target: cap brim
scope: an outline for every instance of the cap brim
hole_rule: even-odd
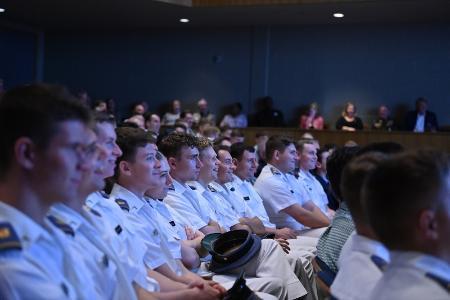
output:
[[[214,241],[218,239],[220,237],[221,233],[212,233],[207,235],[202,239],[201,243],[202,247],[206,249],[208,252],[212,254],[213,253],[212,249],[212,245]]]
[[[231,270],[238,268],[244,265],[250,261],[259,251],[261,247],[261,238],[253,234],[251,236],[252,240],[253,238],[253,243],[250,249],[237,260],[231,263],[226,263],[224,264],[215,262],[214,260],[214,256],[213,258],[210,265],[210,270],[216,273],[224,273]]]

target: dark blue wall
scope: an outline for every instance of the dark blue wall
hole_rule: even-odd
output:
[[[17,30],[3,28],[0,28],[0,76],[4,81],[5,88],[13,87],[17,85],[31,82],[35,80],[36,72],[36,51],[37,35],[34,33]]]
[[[180,98],[188,106],[192,106],[197,98],[206,97],[214,109],[219,110],[228,102],[241,101],[246,112],[253,112],[253,99],[266,93],[274,97],[276,106],[283,110],[288,121],[296,122],[299,108],[313,99],[320,104],[323,114],[330,123],[334,123],[345,100],[351,100],[356,103],[360,116],[368,122],[372,119],[379,104],[386,103],[401,115],[407,109],[411,107],[418,96],[426,96],[430,101],[430,109],[436,111],[442,124],[450,124],[450,25],[378,25],[306,26],[215,29],[163,30],[136,33],[94,34],[47,34],[45,42],[45,80],[53,82],[60,82],[74,88],[85,88],[95,97],[114,97],[119,101],[122,112],[131,101],[142,100],[149,101],[151,109],[158,109],[173,98]]]

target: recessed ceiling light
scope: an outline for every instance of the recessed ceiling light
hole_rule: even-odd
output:
[[[336,18],[343,18],[344,16],[344,14],[342,13],[335,13],[332,15]]]
[[[186,18],[181,18],[179,21],[182,23],[188,23],[190,20]]]
[[[0,13],[5,12],[5,9],[4,8],[0,8]]]

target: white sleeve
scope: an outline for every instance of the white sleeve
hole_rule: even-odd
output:
[[[265,203],[269,205],[274,211],[274,212],[278,213],[282,210],[294,204],[298,204],[298,200],[296,198],[294,194],[295,193],[286,182],[284,182],[274,177],[270,177],[256,182],[254,187],[257,192],[261,197]]]
[[[185,219],[189,220],[190,223],[195,230],[199,230],[201,228],[205,227],[207,224],[201,217],[195,209],[191,206],[189,200],[185,199],[174,193],[169,192],[165,199],[164,197],[164,202],[175,210],[179,214]]]

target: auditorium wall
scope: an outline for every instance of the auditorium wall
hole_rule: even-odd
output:
[[[45,33],[45,80],[66,84],[74,89],[85,88],[93,98],[114,97],[119,103],[119,109],[123,114],[133,101],[149,101],[151,109],[162,110],[164,104],[175,98],[181,99],[187,106],[192,108],[197,98],[204,97],[208,99],[213,110],[221,111],[227,102],[241,101],[247,113],[254,113],[254,99],[259,96],[271,95],[289,123],[296,124],[300,108],[312,100],[318,102],[325,117],[329,123],[334,123],[345,101],[352,100],[357,105],[359,115],[368,123],[375,115],[377,106],[382,103],[388,104],[400,119],[418,96],[426,96],[430,102],[430,109],[437,112],[441,124],[450,125],[450,24],[393,24],[387,25],[342,25],[278,26],[235,28],[217,28],[162,29],[147,31],[103,33],[70,32]]]

